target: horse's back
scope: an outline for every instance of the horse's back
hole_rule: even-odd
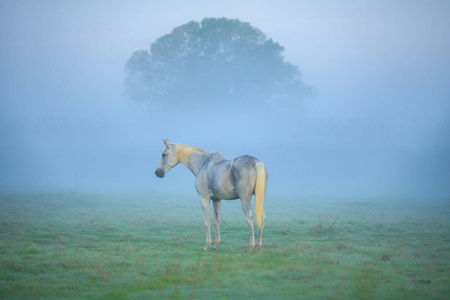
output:
[[[247,172],[254,168],[255,166],[259,161],[258,159],[250,155],[243,155],[245,156],[241,156],[237,157],[231,161],[232,166],[232,170],[236,172]]]

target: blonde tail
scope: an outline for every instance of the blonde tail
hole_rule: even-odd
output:
[[[265,218],[264,213],[264,205],[266,190],[266,184],[267,186],[266,177],[266,169],[264,163],[258,162],[255,167],[256,167],[256,175],[255,198],[255,207],[256,221],[259,229],[262,227]]]

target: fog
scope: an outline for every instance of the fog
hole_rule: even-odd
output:
[[[163,180],[154,175],[163,147],[162,138],[210,151],[219,151],[228,159],[249,153],[264,162],[270,171],[269,194],[332,198],[353,197],[411,197],[429,199],[448,197],[450,193],[450,60],[450,4],[446,1],[347,1],[343,2],[323,1],[235,1],[169,1],[76,1],[1,1],[0,10],[0,192],[149,192],[195,194],[193,175],[182,164],[171,170]],[[124,94],[125,64],[134,51],[149,48],[159,37],[190,21],[200,21],[206,17],[224,17],[248,22],[284,47],[285,60],[298,66],[305,82],[315,87],[317,96],[290,107],[274,104],[259,107],[257,113],[237,107],[225,112],[209,101],[200,109],[172,107],[159,108],[134,102]]]

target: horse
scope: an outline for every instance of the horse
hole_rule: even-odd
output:
[[[167,140],[163,140],[165,147],[163,150],[160,162],[155,172],[156,177],[163,178],[168,171],[180,163],[184,164],[196,177],[195,183],[195,187],[200,199],[204,215],[204,224],[206,232],[206,244],[203,250],[209,251],[211,242],[210,223],[210,201],[213,200],[215,233],[215,245],[214,250],[220,250],[220,226],[219,221],[221,204],[221,200],[232,200],[241,199],[242,208],[246,216],[250,234],[250,252],[255,251],[255,242],[253,222],[253,217],[250,204],[252,196],[255,195],[255,208],[256,222],[258,226],[259,232],[258,242],[256,246],[256,252],[262,247],[262,234],[265,220],[264,207],[265,198],[269,174],[265,165],[256,158],[249,155],[240,156],[232,160],[226,160],[222,154],[215,152],[206,152],[200,149],[181,144],[177,144],[171,143]]]

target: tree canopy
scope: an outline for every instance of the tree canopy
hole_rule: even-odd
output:
[[[192,105],[213,102],[227,104],[231,102],[242,102],[262,104],[269,102],[297,102],[312,93],[312,88],[303,82],[298,67],[285,61],[283,55],[284,48],[269,38],[261,31],[245,22],[223,18],[207,18],[199,23],[193,21],[175,28],[172,32],[157,39],[151,46],[150,52],[145,50],[135,51],[126,64],[126,88],[127,94],[138,101],[149,102],[155,105]]]

